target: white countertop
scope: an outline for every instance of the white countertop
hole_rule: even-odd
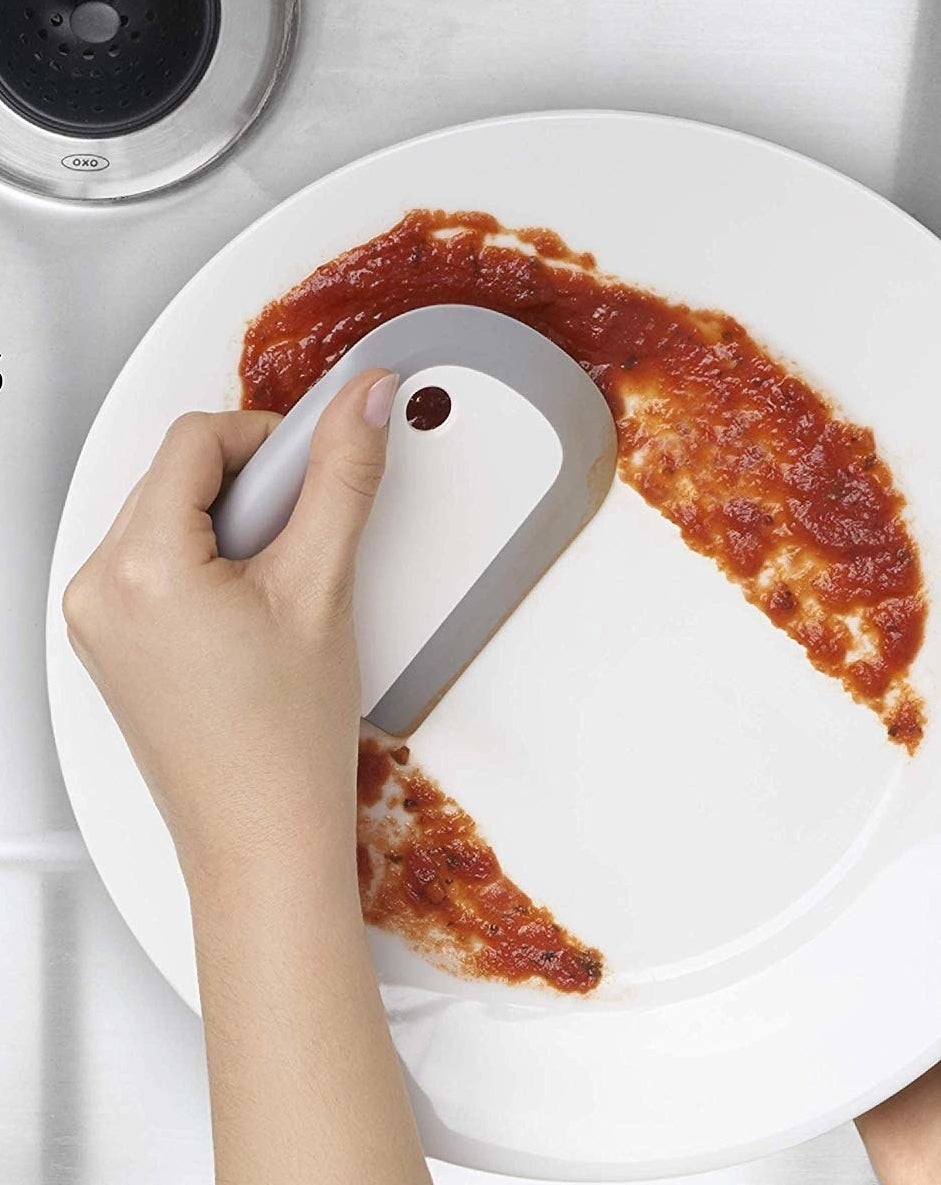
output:
[[[210,220],[179,200],[170,219],[173,250],[150,287],[125,304],[132,342],[177,287],[226,239],[289,192],[364,152],[430,129],[497,113],[545,108],[601,107],[657,111],[719,123],[767,137],[830,163],[895,200],[941,231],[941,7],[925,0],[612,0],[304,0],[300,58],[281,100],[276,139],[262,128],[225,167],[231,201]],[[0,1180],[5,1185],[209,1184],[211,1177],[205,1080],[198,1022],[154,971],[110,903],[76,836],[50,748],[42,687],[43,551],[25,593],[12,568],[0,574],[0,1002]],[[48,550],[80,434],[128,349],[122,342],[98,341],[95,357],[80,360],[72,435],[52,452],[44,424],[26,422],[18,448],[30,466],[11,471],[0,452],[0,492],[8,521],[0,526],[0,552],[8,555],[24,504],[42,511],[30,529]],[[850,1126],[765,1162],[695,1178],[704,1185],[867,1185],[875,1179]],[[14,242],[11,221],[31,207],[0,195],[0,246]],[[435,1165],[440,1185],[470,1185],[495,1178]],[[9,382],[0,392],[0,404],[12,397]]]

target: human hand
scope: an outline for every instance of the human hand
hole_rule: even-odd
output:
[[[320,836],[319,848],[344,862],[343,876],[355,892],[355,773],[359,716],[359,686],[351,612],[355,550],[383,471],[388,417],[398,379],[387,371],[371,370],[353,379],[325,411],[314,434],[307,477],[298,505],[282,534],[257,557],[236,563],[218,557],[209,511],[224,481],[240,469],[279,422],[278,415],[260,412],[193,413],[177,420],[107,535],[65,591],[64,611],[72,644],[113,712],[173,837],[185,876],[286,845],[294,837]]]
[[[936,1066],[903,1091],[858,1118],[857,1125],[880,1181],[885,1185],[936,1185],[941,1179],[941,1066]]]
[[[282,534],[252,560],[233,562],[219,558],[209,511],[227,477],[239,470],[279,422],[275,414],[238,412],[187,416],[175,424],[105,538],[65,591],[64,610],[72,642],[115,716],[173,837],[190,893],[209,1073],[217,1185],[288,1185],[315,1180],[386,1185],[431,1185],[370,963],[359,906],[355,861],[355,794],[360,695],[351,609],[355,551],[384,467],[387,423],[398,378],[374,369],[353,379],[326,409],[314,432],[307,475],[298,504]]]

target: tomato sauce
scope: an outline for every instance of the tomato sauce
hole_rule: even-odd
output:
[[[712,559],[750,602],[800,645],[816,668],[841,682],[853,698],[879,715],[891,741],[915,752],[925,727],[923,705],[906,677],[923,640],[927,606],[918,549],[904,518],[905,503],[869,429],[850,423],[820,394],[766,351],[735,319],[721,312],[689,309],[600,272],[591,254],[574,252],[551,230],[506,230],[488,213],[413,210],[388,231],[332,260],[263,311],[247,329],[240,369],[245,407],[285,411],[354,344],[379,324],[411,308],[453,302],[481,305],[515,317],[549,337],[581,364],[605,395],[618,429],[620,478],[678,527],[687,545]],[[482,920],[466,920],[483,903],[473,894],[462,896],[462,925],[413,890],[423,874],[417,864],[387,879],[388,893],[371,896],[373,918],[417,940],[428,917],[439,930],[473,935],[473,971],[515,979],[522,974],[510,954],[514,939],[491,941]],[[416,798],[428,818],[437,789],[412,770]],[[523,952],[521,966],[553,983]],[[363,759],[387,767],[370,746]],[[531,949],[552,949],[546,932]],[[521,893],[506,881],[502,893]]]
[[[399,933],[439,965],[469,975],[514,983],[535,979],[563,992],[586,993],[599,984],[603,970],[601,954],[577,941],[505,875],[491,847],[482,839],[472,818],[410,762],[406,747],[391,749],[373,737],[361,741],[358,780],[358,870],[364,917],[370,923]]]

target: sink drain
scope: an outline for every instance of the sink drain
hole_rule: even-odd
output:
[[[152,192],[193,175],[224,153],[258,116],[286,63],[296,19],[296,0],[224,0],[191,0],[1,0],[0,5],[0,177],[45,195],[88,200],[109,200]]]
[[[186,99],[205,73],[217,43],[221,0],[115,0],[114,4],[93,0],[76,4],[50,0],[32,0],[31,4],[9,3],[0,6],[0,94],[22,116],[44,129],[76,137],[124,135],[161,119]]]

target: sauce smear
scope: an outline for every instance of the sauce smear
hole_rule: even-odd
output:
[[[406,747],[391,750],[377,739],[366,738],[361,741],[358,780],[358,870],[363,911],[366,921],[401,934],[439,966],[468,975],[515,983],[535,979],[563,992],[586,993],[598,985],[602,972],[601,953],[577,941],[555,921],[547,909],[538,906],[504,874],[491,847],[480,837],[473,819],[410,762]]]
[[[868,430],[841,419],[825,399],[765,352],[734,319],[720,312],[695,311],[598,273],[593,256],[571,251],[554,232],[541,229],[507,231],[489,214],[414,210],[388,231],[320,268],[255,320],[246,335],[241,367],[244,406],[285,412],[348,348],[377,325],[414,307],[451,302],[477,304],[517,317],[557,343],[582,365],[603,392],[619,427],[619,476],[679,527],[687,544],[714,559],[751,602],[803,646],[812,662],[881,716],[892,739],[914,751],[924,730],[921,704],[904,679],[923,639],[926,605],[917,548],[903,519],[904,501]]]

